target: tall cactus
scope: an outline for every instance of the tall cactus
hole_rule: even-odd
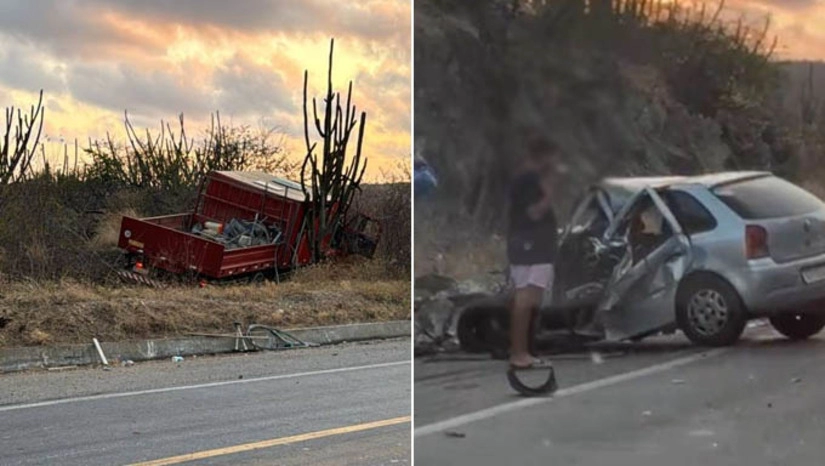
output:
[[[0,137],[0,184],[7,184],[25,179],[32,171],[31,164],[35,156],[43,126],[45,108],[42,106],[43,93],[41,89],[37,104],[32,106],[29,113],[25,114],[19,109],[15,112],[15,107],[7,107],[5,113],[6,121],[4,133]]]
[[[307,152],[301,170],[301,185],[309,207],[308,224],[309,237],[314,262],[324,258],[324,239],[330,235],[334,236],[345,220],[355,193],[358,190],[366,168],[366,159],[362,159],[362,147],[367,113],[362,111],[358,117],[356,105],[352,104],[352,81],[349,82],[345,106],[341,107],[341,94],[333,91],[332,76],[334,48],[334,39],[331,39],[330,46],[326,94],[323,99],[323,121],[319,118],[317,100],[312,98],[314,126],[321,139],[322,151],[319,155],[315,153],[318,144],[310,140],[310,128],[307,91],[309,71],[305,71],[303,92],[304,132]],[[355,153],[348,166],[346,164],[347,148],[356,126],[358,130]]]

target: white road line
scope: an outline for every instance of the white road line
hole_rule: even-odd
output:
[[[88,401],[120,398],[197,389],[218,387],[232,385],[290,379],[295,378],[374,369],[411,364],[410,360],[393,362],[322,370],[245,379],[181,386],[126,392],[102,394],[31,403],[5,406],[0,406],[0,412],[11,411]]]
[[[494,417],[502,414],[553,401],[555,399],[575,395],[639,378],[659,373],[703,359],[714,357],[723,353],[727,349],[721,348],[676,359],[636,370],[600,379],[563,389],[558,390],[553,397],[526,398],[518,401],[506,403],[481,410],[423,426],[414,429],[414,437],[420,437],[444,431]]]

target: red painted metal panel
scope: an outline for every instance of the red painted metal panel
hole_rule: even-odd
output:
[[[224,249],[223,245],[205,239],[182,230],[184,225],[183,221],[189,217],[188,215],[175,216],[181,221],[176,229],[171,223],[172,217],[165,218],[159,223],[152,222],[153,219],[138,219],[130,217],[123,217],[119,242],[120,247],[130,252],[142,252],[146,265],[176,273],[183,273],[189,271],[206,275],[217,277],[223,257]]]
[[[214,171],[209,175],[205,191],[200,199],[195,213],[140,219],[129,217],[123,217],[118,245],[123,250],[142,253],[145,265],[177,273],[193,272],[212,278],[221,278],[270,269],[274,267],[287,268],[297,265],[307,265],[312,261],[304,223],[306,208],[299,195],[289,191],[276,195]],[[280,244],[231,249],[226,249],[221,243],[190,233],[193,224],[207,220],[225,222],[234,219],[254,220],[256,216],[266,224],[278,226],[283,235]]]

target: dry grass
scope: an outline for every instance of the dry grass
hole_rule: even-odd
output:
[[[138,287],[104,287],[69,281],[42,283],[13,283],[5,286],[0,296],[0,347],[86,342],[95,337],[108,341],[176,336],[190,332],[231,333],[233,321],[265,324],[283,328],[403,319],[410,319],[410,277],[387,278],[380,263],[350,261],[338,267],[324,266],[303,270],[290,280],[280,284],[268,283],[258,286],[210,286],[203,288],[176,287],[160,290]]]
[[[92,240],[92,245],[97,248],[112,248],[117,247],[122,219],[125,216],[141,218],[142,216],[134,209],[128,208],[112,212],[107,212],[101,219],[95,229],[95,234]]]
[[[415,277],[430,274],[444,275],[460,280],[477,276],[484,273],[501,270],[507,266],[504,240],[498,236],[492,236],[488,239],[469,242],[456,242],[440,247],[432,246],[415,248]]]
[[[505,241],[503,237],[490,229],[481,227],[469,216],[450,206],[445,207],[439,203],[424,203],[416,205],[414,232],[415,243],[414,256],[414,277],[430,274],[446,275],[459,280],[476,277],[480,274],[502,270],[507,266]]]

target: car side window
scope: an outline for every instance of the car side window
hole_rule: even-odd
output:
[[[700,233],[710,231],[716,228],[717,224],[716,220],[713,216],[695,197],[688,193],[680,191],[667,191],[661,194],[663,199],[679,223],[682,229],[687,235],[691,235]]]
[[[601,233],[607,228],[608,220],[601,208],[597,200],[593,197],[588,204],[584,211],[575,219],[571,225],[571,230],[574,232],[578,232],[587,231],[591,233]]]

